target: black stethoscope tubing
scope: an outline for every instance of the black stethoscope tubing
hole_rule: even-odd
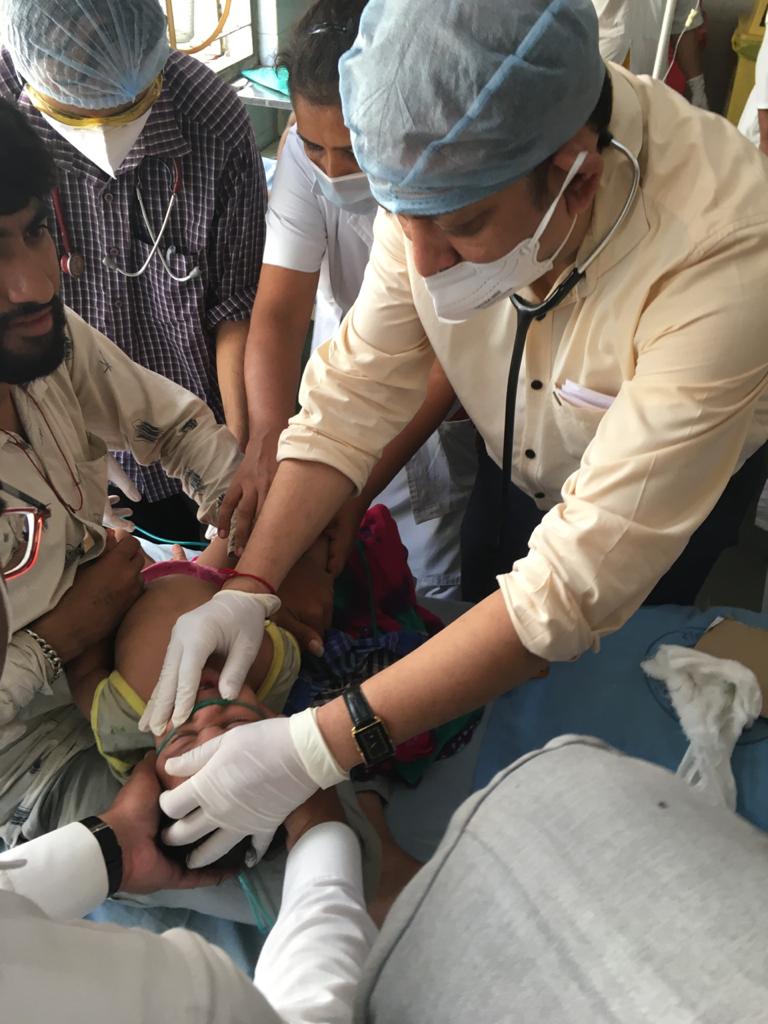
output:
[[[606,248],[626,219],[637,197],[641,180],[640,168],[634,153],[611,136],[608,143],[629,158],[633,171],[633,183],[626,201],[615,223],[603,239],[582,264],[574,268],[566,278],[541,303],[531,303],[515,293],[509,298],[517,313],[517,325],[508,374],[505,407],[505,417],[502,462],[502,479],[500,503],[500,515],[497,545],[499,555],[503,556],[507,532],[507,513],[511,481],[518,382],[528,334],[533,321],[542,319],[561,304],[584,277],[588,268]]]

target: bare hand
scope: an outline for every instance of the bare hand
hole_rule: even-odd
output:
[[[129,534],[119,540],[110,542],[105,552],[96,560],[81,567],[77,572],[73,584],[53,611],[38,619],[33,626],[55,649],[65,663],[78,656],[85,650],[113,635],[125,614],[142,592],[144,586],[141,572],[144,565],[143,551],[137,540]]]
[[[358,535],[361,521],[367,508],[362,507],[358,498],[352,498],[345,503],[326,529],[325,534],[329,541],[329,546],[327,570],[334,579],[340,575],[347,563]]]
[[[263,505],[277,469],[276,454],[279,432],[259,437],[253,436],[247,446],[243,460],[238,469],[222,504],[217,525],[220,537],[224,538],[229,536],[233,516],[236,512],[235,534],[229,548],[239,558],[252,531],[254,522]]]
[[[319,542],[322,554],[313,548],[301,558],[288,575],[277,593],[282,602],[282,607],[272,618],[275,623],[293,634],[301,648],[319,656],[323,654],[323,635],[330,626],[333,612],[333,578],[325,567],[325,545]]]
[[[163,889],[186,889],[217,884],[231,873],[217,869],[191,870],[165,857],[156,843],[160,825],[159,799],[161,788],[155,770],[155,753],[149,753],[137,766],[109,809],[99,816],[114,832],[121,847],[123,859],[123,875],[120,891],[134,893],[148,893]]]

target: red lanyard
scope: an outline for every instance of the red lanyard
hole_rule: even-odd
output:
[[[4,431],[13,445],[23,453],[38,474],[47,484],[58,500],[70,514],[76,514],[82,510],[84,502],[84,498],[80,482],[77,477],[40,405],[28,391],[27,398],[33,403],[45,424],[55,444],[68,471],[74,487],[79,497],[79,503],[77,507],[70,505],[57,490],[40,459],[42,469],[37,464],[30,453],[31,446],[21,441],[13,433]]]

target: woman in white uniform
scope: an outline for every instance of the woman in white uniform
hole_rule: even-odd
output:
[[[740,132],[768,155],[768,32],[763,38],[756,62],[755,73],[755,84],[749,96],[739,122],[738,127]]]
[[[277,60],[288,72],[297,123],[287,133],[272,187],[267,220],[267,240],[246,355],[246,378],[251,436],[245,463],[231,497],[240,498],[238,532],[250,521],[249,491],[260,506],[275,472],[277,441],[295,407],[301,359],[314,305],[313,351],[332,335],[357,298],[370,253],[377,205],[352,153],[349,134],[343,122],[338,91],[338,60],[353,42],[365,0],[318,0],[295,26],[289,47]],[[459,526],[475,474],[474,428],[466,418],[450,419],[456,399],[437,363],[431,387],[414,427],[430,418],[436,429],[426,444],[414,452],[408,428],[392,446],[363,494],[349,505],[339,527],[341,552],[347,549],[365,507],[378,501],[388,506],[396,520],[420,594],[435,597],[458,597],[460,581]],[[409,461],[392,479],[392,471]]]

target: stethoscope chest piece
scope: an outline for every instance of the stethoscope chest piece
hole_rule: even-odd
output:
[[[80,278],[84,274],[85,268],[85,260],[83,256],[79,251],[65,253],[60,259],[60,267],[63,273],[76,280]]]

